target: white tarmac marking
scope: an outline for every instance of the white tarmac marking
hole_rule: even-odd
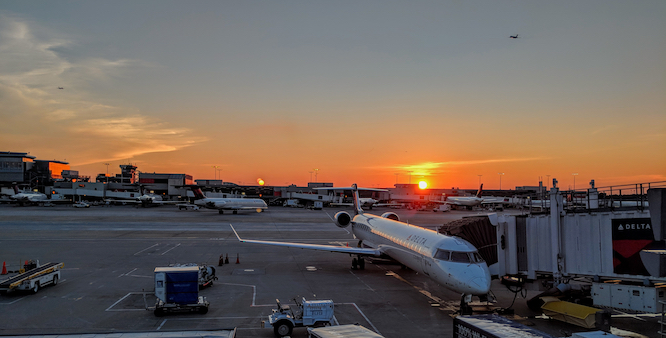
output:
[[[160,324],[156,330],[157,331],[159,331],[167,321],[167,319],[164,319],[161,324]]]
[[[182,244],[180,243],[178,243],[178,244],[174,246],[174,247],[168,250],[167,250],[160,255],[163,255],[172,250],[176,248]]]
[[[147,310],[143,308],[139,309],[133,308],[135,309],[112,309],[112,308],[125,299],[131,295],[135,294],[139,294],[141,295],[146,294],[150,294],[151,293],[139,292],[130,292],[121,298],[105,310],[107,312],[116,311],[114,312],[129,311],[145,311]]]
[[[126,276],[137,270],[139,268],[134,268],[134,269],[124,274],[119,275],[118,277]]]
[[[251,307],[264,306],[273,306],[271,305],[255,305],[256,293],[256,286],[254,285],[239,284],[229,283],[218,283],[220,284],[238,286],[251,287],[253,290]]]
[[[373,329],[375,332],[381,335],[381,334],[378,330],[366,316],[357,305],[356,303],[341,303],[344,305],[353,305],[357,310],[363,317]]]
[[[135,256],[154,247],[159,245],[159,243],[154,245],[153,245],[136,253],[133,255]]]
[[[0,305],[10,305],[15,303],[27,297],[22,297],[18,299],[11,302],[0,303]]]
[[[349,272],[355,277],[369,289],[369,290],[373,292],[376,291],[362,280],[355,274],[354,273],[354,272],[350,270]]]

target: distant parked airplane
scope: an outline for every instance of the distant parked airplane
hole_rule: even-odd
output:
[[[256,210],[258,213],[268,208],[264,200],[257,198],[209,198],[205,196],[200,188],[196,187],[191,187],[193,194],[194,192],[195,199],[194,203],[195,205],[211,209],[218,209],[219,214],[223,214],[224,210],[231,211],[235,214],[242,210]]]

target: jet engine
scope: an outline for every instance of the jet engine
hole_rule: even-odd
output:
[[[392,212],[386,212],[381,215],[382,218],[386,218],[389,219],[396,221],[400,221],[399,217],[396,213]]]
[[[337,227],[343,228],[347,227],[351,222],[352,218],[350,214],[344,211],[340,211],[334,215],[335,223]]]

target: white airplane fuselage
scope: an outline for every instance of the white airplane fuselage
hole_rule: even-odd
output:
[[[357,238],[361,239],[364,246],[380,249],[386,255],[415,271],[422,273],[446,287],[450,289],[464,294],[483,295],[488,294],[491,279],[488,267],[486,263],[477,259],[478,255],[476,248],[466,241],[459,238],[444,235],[431,230],[370,214],[363,214],[355,215],[351,223],[352,231]],[[450,255],[444,258],[444,252],[455,252],[456,259],[452,260]],[[465,254],[470,259],[465,262]]]
[[[44,194],[35,192],[23,192],[10,196],[10,200],[11,199],[19,201],[32,202],[47,201],[48,197]]]
[[[195,200],[194,203],[195,205],[200,206],[207,208],[214,209],[226,209],[230,210],[251,209],[266,209],[267,207],[266,203],[262,199],[252,198],[205,198],[203,199]]]
[[[477,197],[448,197],[446,201],[450,204],[463,206],[467,206],[471,207],[480,205],[484,200],[483,198]]]

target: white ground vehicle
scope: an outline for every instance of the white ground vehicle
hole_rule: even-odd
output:
[[[78,208],[88,208],[91,206],[88,203],[84,202],[77,202],[73,204],[73,207]]]
[[[41,287],[50,284],[57,285],[60,279],[60,269],[64,268],[64,263],[48,263],[40,266],[38,262],[37,263],[33,263],[29,268],[26,264],[25,272],[0,282],[0,291],[5,292],[11,292],[17,290],[32,291],[33,293],[37,293]]]
[[[296,310],[287,305],[282,305],[278,299],[276,299],[278,309],[273,309],[273,313],[269,317],[269,322],[274,328],[274,332],[277,337],[290,336],[294,327],[315,326],[323,326],[330,325],[333,318],[334,305],[332,300],[323,300],[307,301],[304,297],[300,303],[297,298],[293,298],[296,304]]]

